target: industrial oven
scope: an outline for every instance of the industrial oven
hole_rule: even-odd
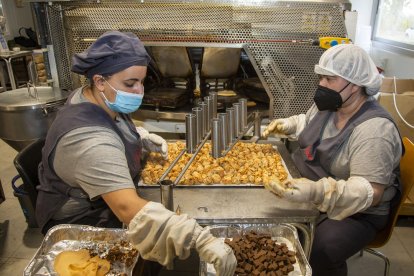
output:
[[[312,44],[321,37],[346,37],[347,33],[344,22],[344,11],[351,8],[348,0],[291,1],[247,0],[202,0],[190,1],[166,0],[116,1],[112,0],[82,1],[59,0],[55,1],[31,1],[42,46],[53,49],[54,60],[51,64],[55,64],[60,87],[71,90],[82,84],[87,80],[70,72],[72,55],[85,49],[106,30],[132,31],[143,41],[152,58],[145,85],[144,105],[132,117],[156,125],[168,131],[167,122],[183,122],[186,114],[211,91],[218,92],[218,109],[224,109],[241,98],[248,99],[248,112],[259,110],[263,117],[285,117],[305,112],[313,102],[313,96],[317,83],[317,76],[313,73],[313,69],[324,49]],[[169,130],[179,132],[184,130],[184,125]]]

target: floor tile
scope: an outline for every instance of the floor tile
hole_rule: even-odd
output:
[[[40,246],[42,242],[44,236],[41,234],[40,229],[37,228],[33,229],[27,228],[23,234],[22,242],[21,246],[18,247],[17,250],[12,253],[11,257],[20,258],[24,258],[31,259],[35,254],[37,250]]]
[[[8,259],[9,258],[0,258],[0,267],[5,264]]]
[[[30,261],[29,259],[24,259],[10,258],[1,266],[0,267],[0,275],[8,275],[12,276],[17,275],[23,275],[24,270]]]
[[[33,236],[33,231],[27,227],[23,213],[20,208],[19,203],[14,203],[10,200],[6,200],[3,204],[0,205],[0,239],[2,242],[0,245],[0,257],[10,257],[15,256],[15,254],[22,245],[29,248],[37,248],[40,244],[36,235]],[[21,249],[21,252],[26,250]]]
[[[414,218],[410,217],[406,217],[399,219],[398,223],[399,227],[394,228],[394,234],[401,242],[406,251],[414,262]]]
[[[384,246],[376,250],[386,255],[389,259],[391,264],[390,269],[390,275],[407,276],[413,275],[414,267],[414,263],[410,256],[407,253],[402,243],[396,235],[393,235],[388,243]],[[371,254],[365,252],[361,258],[359,255],[359,253],[350,258],[348,261],[349,276],[370,275],[382,275],[384,270],[384,261],[380,258]],[[414,233],[413,228],[411,233]]]

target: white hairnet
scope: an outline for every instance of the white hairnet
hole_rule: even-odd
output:
[[[320,75],[339,76],[347,80],[352,83],[366,88],[366,93],[369,95],[374,95],[378,93],[382,82],[382,78],[377,69],[374,63],[364,49],[352,44],[340,44],[330,48],[321,55],[319,62],[319,64],[315,65],[315,73]]]

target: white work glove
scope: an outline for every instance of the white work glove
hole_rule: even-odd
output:
[[[354,176],[346,180],[336,180],[330,177],[321,179],[315,182],[305,178],[293,179],[289,179],[282,183],[276,180],[269,181],[271,182],[265,185],[266,188],[280,197],[296,202],[309,202],[314,203],[321,212],[326,212],[330,219],[340,220],[366,209],[372,205],[374,191],[371,184],[364,177]]]
[[[156,152],[160,153],[163,158],[166,159],[168,158],[168,146],[166,140],[161,137],[161,136],[154,134],[150,133],[145,129],[141,127],[136,127],[136,130],[140,136],[142,141],[144,150],[148,152]]]
[[[134,217],[131,221],[128,228],[127,234],[130,240],[137,248],[143,258],[149,260],[156,261],[168,268],[172,268],[174,257],[185,259],[189,257],[191,248],[195,248],[201,259],[209,263],[213,263],[218,276],[233,276],[237,263],[236,259],[231,248],[221,240],[212,236],[207,228],[202,228],[195,220],[190,218],[185,214],[179,215],[166,209],[162,204],[152,202],[148,202]]]
[[[277,137],[282,138],[287,138],[291,139],[296,140],[297,138],[304,128],[306,124],[306,114],[298,114],[300,115],[295,115],[288,118],[278,119],[273,120],[267,127],[262,134],[263,138],[267,138],[271,134]]]

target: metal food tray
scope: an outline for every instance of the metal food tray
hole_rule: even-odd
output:
[[[56,256],[63,251],[74,250],[79,250],[83,248],[90,247],[99,242],[106,242],[110,245],[123,240],[127,241],[126,230],[118,228],[101,228],[84,225],[62,224],[53,227],[48,231],[35,255],[26,267],[23,274],[25,276],[35,276],[58,275],[54,270],[54,261]],[[134,267],[140,254],[138,253],[130,266],[125,265],[124,263],[118,262],[113,265],[111,263],[111,269],[107,275],[108,276],[112,276],[121,275],[121,273],[131,276]]]
[[[218,188],[222,187],[225,188],[235,188],[262,187],[265,185],[261,184],[245,183],[235,184],[228,184],[217,183],[213,184],[191,184],[193,185],[178,184],[174,187],[181,188],[209,188],[207,187]],[[259,141],[258,144],[272,144],[274,149],[278,152],[281,156],[282,163],[285,169],[288,174],[287,179],[292,179],[293,177],[290,171],[290,169],[296,170],[296,167],[288,166],[286,162],[285,163],[285,158],[291,158],[290,155],[282,154],[277,145],[273,143],[266,141]],[[148,184],[143,182],[141,177],[137,185],[144,188],[151,187],[160,187],[156,184]],[[238,142],[245,143],[253,143],[248,140],[241,140]],[[171,140],[167,142],[177,142],[177,140]],[[292,163],[292,161],[288,163]],[[296,176],[297,174],[295,170]]]
[[[253,230],[254,231],[261,234],[270,234],[272,238],[278,242],[278,243],[285,242],[290,250],[296,251],[296,256],[297,262],[294,270],[287,275],[292,276],[311,276],[312,272],[311,268],[306,258],[299,240],[297,231],[295,227],[289,224],[235,224],[233,225],[210,226],[210,231],[213,236],[224,239],[227,238],[231,238],[245,234]],[[215,273],[211,271],[212,265],[202,261],[200,263],[200,276],[215,276]]]

